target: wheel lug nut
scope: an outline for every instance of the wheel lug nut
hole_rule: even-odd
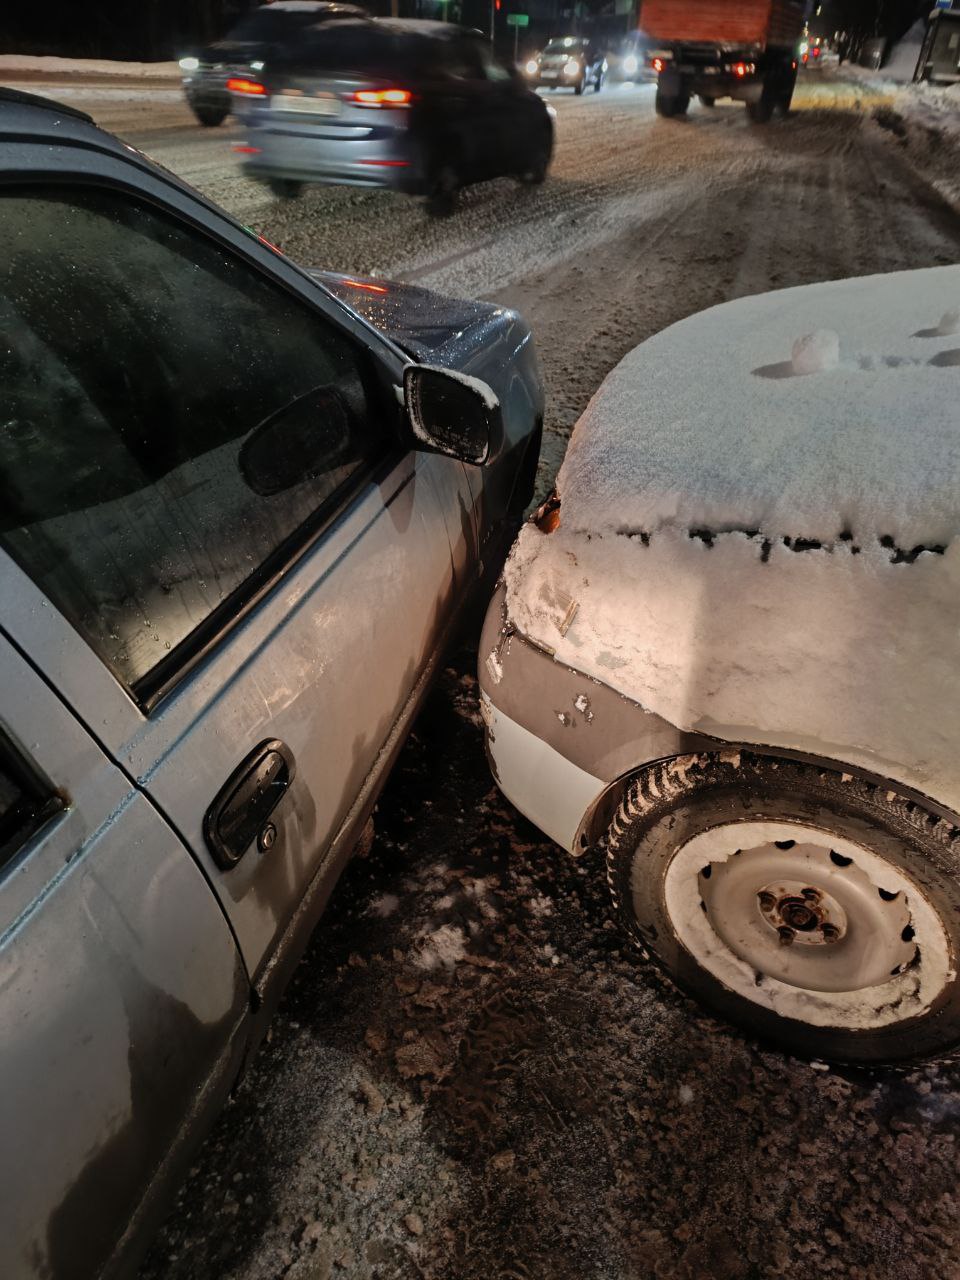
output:
[[[801,889],[801,896],[806,900],[814,902],[819,901],[821,894],[817,889],[810,887]]]
[[[767,891],[761,891],[758,895],[758,900],[761,910],[769,912],[773,910],[776,905],[776,899],[774,895]]]
[[[839,935],[838,927],[828,922],[821,924],[821,932],[824,940],[828,942],[835,941]]]
[[[795,937],[795,933],[793,929],[786,925],[780,925],[777,930],[781,945],[788,946],[792,944]]]

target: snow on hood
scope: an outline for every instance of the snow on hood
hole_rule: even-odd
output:
[[[886,536],[902,547],[945,545],[959,532],[960,504],[960,265],[799,287],[723,304],[673,325],[631,351],[601,385],[577,426],[558,476],[564,525],[572,531],[652,533],[660,529],[757,530],[769,538],[798,537],[832,543],[844,533],[864,542]]]

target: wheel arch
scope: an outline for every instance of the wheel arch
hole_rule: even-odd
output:
[[[930,796],[898,781],[836,758],[762,744],[714,739],[698,735],[689,735],[678,729],[676,751],[650,758],[639,758],[634,765],[609,782],[584,815],[577,833],[573,853],[578,856],[597,845],[606,833],[627,788],[641,770],[688,754],[729,754],[741,751],[772,760],[785,760],[852,777],[870,785],[890,791],[959,829],[960,815],[940,803]]]

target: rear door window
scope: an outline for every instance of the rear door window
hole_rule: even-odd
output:
[[[51,787],[43,783],[24,762],[4,735],[0,734],[0,872],[11,862],[33,834],[52,814],[57,812],[64,806]]]
[[[123,682],[135,688],[209,619],[225,619],[258,572],[289,556],[310,528],[341,501],[387,449],[365,350],[247,262],[147,206],[103,189],[42,189],[0,195],[0,336],[0,542]]]

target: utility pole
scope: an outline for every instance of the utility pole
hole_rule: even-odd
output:
[[[490,0],[490,8],[491,26],[490,37],[491,49],[494,45],[495,25],[495,10],[496,0]]]

